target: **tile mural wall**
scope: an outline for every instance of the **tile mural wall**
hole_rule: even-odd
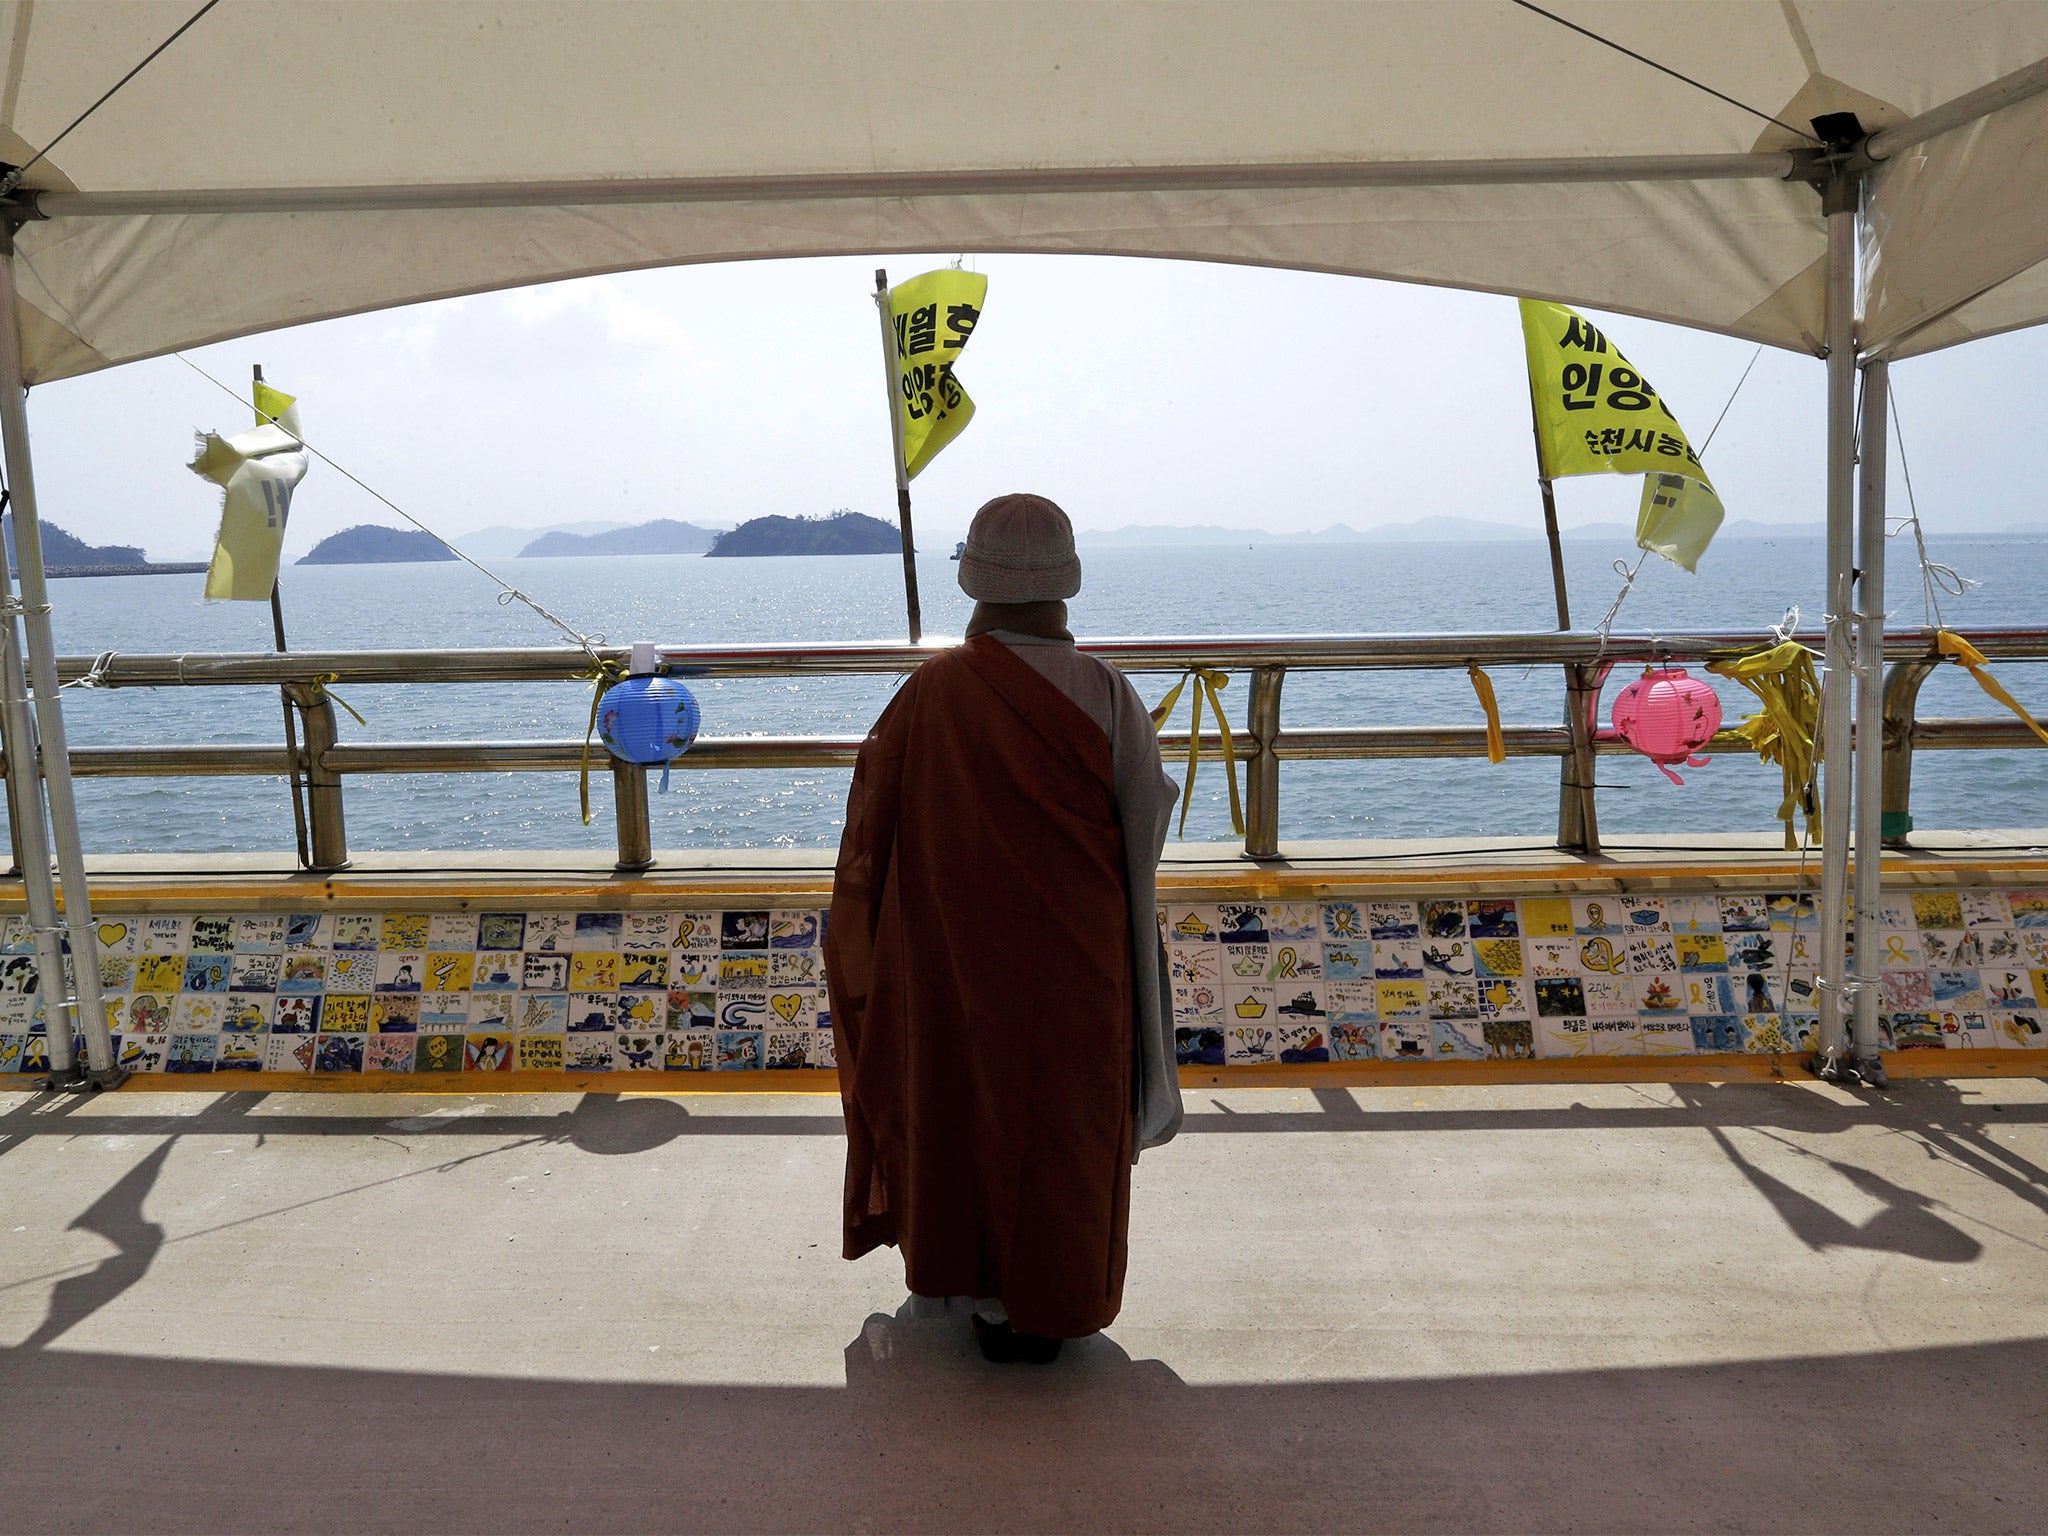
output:
[[[651,1072],[828,1068],[836,1064],[822,956],[823,912],[806,909],[739,911],[231,914],[153,914],[101,919],[102,977],[121,1063],[144,1072],[478,1073],[510,1071]],[[1442,1060],[1800,1050],[1811,1044],[1818,937],[1811,895],[1726,894],[1336,901],[1162,906],[1180,1061],[1215,1066],[1342,1060]],[[1943,890],[1886,896],[1880,920],[1883,1025],[1890,1048],[2048,1047],[2048,891]],[[40,1071],[47,1065],[32,949],[22,918],[0,923],[0,1072]]]

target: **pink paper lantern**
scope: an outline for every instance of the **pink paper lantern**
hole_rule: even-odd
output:
[[[1675,785],[1684,782],[1670,765],[1706,766],[1708,759],[1693,755],[1710,741],[1721,725],[1722,711],[1716,692],[1707,682],[1691,677],[1684,668],[1648,668],[1642,677],[1625,687],[1615,699],[1610,716],[1614,730],[1640,753],[1655,763]]]

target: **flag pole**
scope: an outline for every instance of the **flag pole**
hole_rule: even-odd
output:
[[[879,316],[885,367],[885,383],[890,409],[892,451],[896,480],[897,502],[909,637],[911,644],[921,643],[921,617],[916,568],[909,479],[905,466],[904,431],[886,269],[876,269],[875,299]]]
[[[1561,847],[1595,856],[1600,850],[1594,787],[1594,756],[1589,713],[1594,696],[1587,668],[1567,664],[1567,726],[1572,744],[1561,775],[1558,827]],[[1548,473],[1533,375],[1530,380],[1532,427],[1552,578],[1555,609],[1559,631],[1570,631],[1571,624],[1566,576],[1552,479]]]
[[[299,759],[298,735],[289,684],[280,687],[287,752],[288,773],[299,864],[302,868],[310,866],[307,818]],[[281,655],[288,651],[281,599],[281,584],[275,577],[269,601],[272,620],[275,649]],[[252,366],[252,384],[264,384],[263,367],[258,363]]]

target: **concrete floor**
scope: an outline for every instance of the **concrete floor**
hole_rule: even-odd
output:
[[[1126,1312],[1047,1370],[980,1363],[961,1318],[909,1319],[895,1256],[837,1259],[840,1135],[835,1099],[737,1096],[602,1098],[121,1094],[90,1101],[0,1096],[0,1418],[7,1455],[0,1528],[15,1530],[1613,1530],[2048,1530],[2048,1083],[1917,1081],[1863,1100],[1818,1084],[1537,1086],[1191,1093],[1189,1132],[1138,1169]]]

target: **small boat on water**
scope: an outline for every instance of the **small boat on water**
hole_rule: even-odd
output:
[[[956,548],[950,558],[955,561],[961,560],[965,547],[965,540],[956,542]]]

